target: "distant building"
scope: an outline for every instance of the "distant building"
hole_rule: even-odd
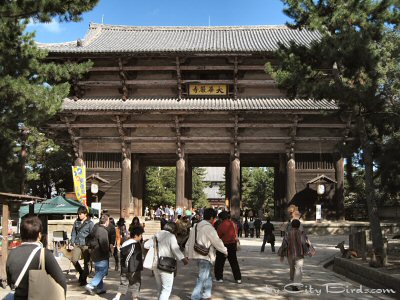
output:
[[[205,177],[203,181],[207,183],[207,186],[204,191],[209,202],[211,206],[225,206],[225,191],[220,191],[220,184],[225,183],[225,167],[205,167],[206,171]]]

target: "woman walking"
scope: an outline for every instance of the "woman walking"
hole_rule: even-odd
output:
[[[229,215],[226,211],[222,211],[218,216],[222,221],[217,230],[218,236],[220,237],[228,251],[227,257],[230,264],[235,281],[239,284],[241,283],[241,273],[236,254],[237,250],[237,240],[238,242],[237,233],[237,228],[233,221],[230,219]],[[226,257],[222,252],[217,251],[217,252],[214,270],[215,278],[217,282],[223,282],[223,271]]]
[[[168,300],[172,291],[173,284],[174,278],[174,272],[170,272],[162,270],[158,268],[158,261],[160,257],[174,258],[177,260],[181,260],[185,265],[188,263],[188,259],[184,257],[184,256],[180,249],[175,235],[176,231],[176,224],[172,222],[165,223],[164,229],[156,233],[152,238],[145,242],[144,247],[146,249],[154,248],[154,253],[153,269],[157,286],[157,290],[158,294],[157,299],[160,300]]]

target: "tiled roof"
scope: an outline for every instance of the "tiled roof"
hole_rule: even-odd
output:
[[[288,45],[291,40],[298,44],[307,45],[320,38],[320,33],[303,30],[294,30],[284,26],[238,26],[180,27],[157,27],[123,26],[96,24],[92,23],[80,46],[77,45],[77,41],[57,44],[44,44],[38,43],[39,47],[46,48],[51,52],[66,53],[248,53],[267,52],[277,50],[279,42]]]
[[[274,98],[263,97],[251,98],[240,98],[235,100],[230,98],[187,98],[179,100],[176,98],[131,98],[124,101],[120,98],[102,97],[97,98],[83,98],[76,101],[70,98],[65,98],[62,107],[64,111],[161,111],[218,111],[263,110],[337,110],[338,106],[332,101],[323,100],[315,101],[311,99],[306,100],[302,99]]]

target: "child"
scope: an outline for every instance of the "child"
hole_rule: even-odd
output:
[[[130,239],[129,239],[123,243],[120,249],[120,253],[121,261],[120,259],[121,269],[120,284],[117,295],[112,300],[119,300],[122,294],[126,295],[129,291],[131,294],[131,299],[137,299],[140,290],[141,282],[141,271],[143,270],[142,249],[140,242],[144,231],[142,226],[138,226],[130,228]]]

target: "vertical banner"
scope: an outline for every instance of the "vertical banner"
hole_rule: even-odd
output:
[[[74,187],[75,191],[78,201],[86,207],[87,207],[86,194],[86,175],[85,166],[72,166],[73,179],[74,183]]]

